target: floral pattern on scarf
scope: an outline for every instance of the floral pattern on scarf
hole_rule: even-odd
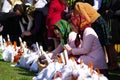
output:
[[[76,47],[78,47],[80,44],[80,40],[79,33],[81,35],[81,39],[83,39],[83,33],[85,28],[87,27],[91,27],[91,23],[90,25],[89,23],[85,17],[83,15],[79,14],[79,15],[72,16],[70,20],[71,20],[71,21],[74,26],[74,28],[75,26],[78,31],[78,33],[76,37],[75,42]]]
[[[85,17],[81,14],[73,16],[72,15],[71,20],[72,24],[76,27],[78,27],[78,29],[80,29],[82,31],[87,27],[91,27],[91,23],[90,25],[89,23]],[[78,31],[79,31],[80,30],[78,30]]]

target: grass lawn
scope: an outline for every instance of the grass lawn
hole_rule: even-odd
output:
[[[11,65],[11,63],[2,61],[0,61],[0,80],[32,80],[33,76],[37,75],[36,74],[35,72],[30,72],[29,70],[22,68],[17,67],[13,67],[9,66]]]
[[[11,65],[11,63],[2,61],[1,59],[0,62],[0,80],[32,80],[32,77],[36,75],[36,73],[34,72],[30,72],[29,70],[22,68],[17,67],[13,67],[9,66]],[[116,70],[114,71],[109,71],[109,80],[120,80],[120,70]],[[120,52],[118,55],[118,62],[120,66]]]

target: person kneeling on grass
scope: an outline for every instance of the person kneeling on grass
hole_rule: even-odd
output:
[[[80,27],[79,24],[80,25],[82,21],[76,21],[80,23],[77,23],[78,25],[74,25],[71,23],[70,22],[70,26],[68,22],[64,20],[60,20],[59,22],[55,24],[54,31],[56,35],[60,40],[61,42],[57,48],[52,51],[49,55],[50,57],[54,59],[56,55],[60,53],[65,49],[67,50],[69,56],[73,55],[77,59],[82,59],[85,64],[87,64],[91,61],[93,64],[93,68],[99,68],[102,74],[105,74],[107,77],[107,68],[108,70],[107,64],[105,59],[105,55],[102,47],[99,40],[97,35],[95,31],[91,28],[91,26],[86,24],[86,25]],[[73,29],[73,31],[70,30]]]

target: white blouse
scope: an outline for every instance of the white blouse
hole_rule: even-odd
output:
[[[36,9],[37,8],[43,8],[47,3],[47,1],[45,0],[38,0],[36,4],[34,5]]]

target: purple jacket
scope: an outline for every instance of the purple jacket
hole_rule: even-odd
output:
[[[91,60],[93,63],[93,67],[96,68],[102,69],[106,69],[108,68],[106,63],[105,56],[103,49],[100,43],[97,35],[93,29],[91,28],[86,28],[84,31],[83,35],[83,39],[80,45],[79,44],[79,48],[76,48],[74,42],[77,34],[74,32],[72,32],[69,34],[68,43],[72,48],[72,54],[75,55],[81,56],[79,58],[84,60],[82,61],[86,64],[88,64]],[[59,53],[64,50],[63,49],[63,48],[61,44],[52,52],[55,53]]]

